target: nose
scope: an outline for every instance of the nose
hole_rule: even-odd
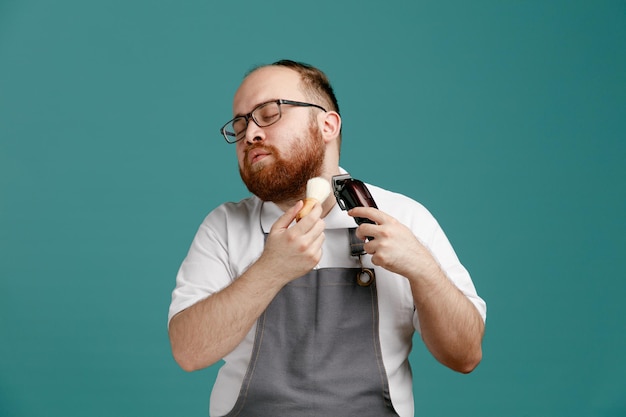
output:
[[[261,141],[265,139],[265,133],[263,128],[259,127],[253,119],[250,119],[247,126],[244,139],[246,143],[251,144]]]

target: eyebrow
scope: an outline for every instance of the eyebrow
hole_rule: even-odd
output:
[[[235,119],[237,117],[242,117],[246,116],[255,110],[255,109],[261,105],[279,100],[280,99],[275,98],[273,99],[266,100],[259,102],[253,106],[251,111],[247,113],[237,114],[234,115]]]

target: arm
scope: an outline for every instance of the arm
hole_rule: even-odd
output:
[[[482,358],[482,339],[484,331],[484,323],[478,311],[468,298],[449,280],[429,250],[420,243],[411,230],[392,217],[376,209],[358,207],[348,213],[356,217],[368,217],[377,224],[362,224],[356,232],[359,237],[371,236],[375,238],[364,245],[364,250],[372,256],[372,263],[403,276],[409,281],[415,306],[418,313],[423,341],[428,349],[439,362],[456,371],[469,373],[476,367]]]
[[[170,321],[169,334],[173,355],[178,364],[186,371],[202,369],[216,362],[232,351],[244,338],[258,318],[283,286],[311,270],[321,259],[321,249],[324,238],[324,222],[320,219],[321,207],[317,204],[311,213],[293,227],[289,227],[303,203],[299,202],[280,217],[271,228],[261,257],[229,286],[175,315]]]

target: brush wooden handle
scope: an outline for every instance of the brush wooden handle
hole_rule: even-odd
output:
[[[304,201],[304,205],[301,210],[297,213],[296,217],[296,221],[298,222],[311,211],[317,201],[316,199],[312,198],[306,198],[302,201]]]

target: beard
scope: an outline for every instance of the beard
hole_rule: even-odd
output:
[[[263,201],[269,201],[277,203],[298,200],[305,197],[307,180],[321,175],[325,152],[325,144],[322,138],[319,128],[316,123],[311,123],[305,138],[298,137],[294,138],[291,146],[287,151],[287,157],[283,156],[274,146],[261,144],[252,146],[246,150],[243,166],[239,168],[240,175],[248,190]],[[270,152],[274,159],[273,163],[256,167],[251,166],[247,156],[249,151],[256,148],[262,148]]]

